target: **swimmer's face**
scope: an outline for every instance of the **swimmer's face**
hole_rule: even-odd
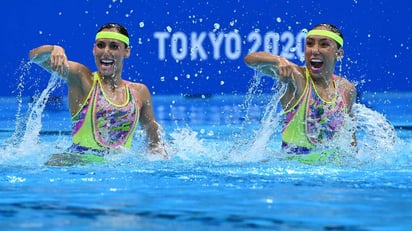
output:
[[[95,57],[95,62],[98,69],[100,73],[104,76],[116,76],[121,74],[123,63],[124,58],[128,58],[130,54],[130,48],[126,47],[126,44],[118,40],[114,39],[96,39],[93,49],[93,53]],[[116,29],[106,29],[102,31],[112,31],[116,32]]]
[[[339,54],[338,50],[337,42],[332,39],[328,37],[322,36],[317,36],[309,36],[306,38],[305,51],[305,59],[307,68],[309,69],[312,75],[329,75],[333,74],[338,55]],[[315,29],[325,29],[320,27]]]

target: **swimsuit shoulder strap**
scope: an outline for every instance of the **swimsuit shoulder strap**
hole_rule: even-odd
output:
[[[310,76],[308,71],[305,67],[305,85],[304,89],[299,97],[299,98],[291,107],[284,111],[284,114],[288,113],[294,110],[305,100],[307,93],[308,89],[311,87],[309,83],[309,80]]]
[[[138,106],[139,110],[142,106],[142,103],[138,95],[138,93],[135,87],[135,83],[125,80],[122,81],[126,84],[126,85],[131,93]]]

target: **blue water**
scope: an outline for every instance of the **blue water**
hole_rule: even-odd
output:
[[[109,156],[105,164],[65,167],[49,167],[42,165],[51,154],[60,152],[70,145],[70,120],[65,98],[42,104],[40,94],[34,100],[24,97],[0,98],[1,105],[0,204],[0,230],[407,230],[412,224],[412,215],[410,211],[412,204],[412,137],[409,93],[363,94],[355,108],[359,121],[358,140],[360,147],[359,154],[343,158],[339,162],[311,165],[282,160],[279,150],[279,128],[273,125],[273,120],[265,120],[264,115],[276,116],[268,104],[273,98],[271,94],[249,95],[222,95],[187,97],[179,95],[162,95],[153,97],[157,119],[164,129],[163,136],[171,156],[171,160],[154,160],[140,148],[135,147],[128,153],[120,153]],[[141,144],[142,135],[139,131],[136,135],[137,146]]]

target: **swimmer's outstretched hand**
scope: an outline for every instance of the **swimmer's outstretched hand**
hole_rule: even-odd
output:
[[[50,54],[50,65],[52,70],[63,76],[67,72],[69,68],[67,56],[66,57],[65,51],[62,47],[55,45],[52,50]]]
[[[302,75],[299,71],[299,67],[295,64],[287,59],[283,57],[275,55],[265,52],[255,52],[257,53],[252,53],[246,56],[244,60],[248,66],[257,70],[272,77],[277,78],[281,81],[287,82],[294,79],[299,75]]]
[[[37,64],[41,66],[50,72],[54,72],[58,73],[62,77],[66,77],[69,73],[69,61],[66,56],[65,50],[61,46],[55,45],[43,45],[33,49],[29,53],[29,57],[32,62]]]

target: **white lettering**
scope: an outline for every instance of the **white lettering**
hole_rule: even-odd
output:
[[[262,38],[260,34],[256,32],[251,32],[247,37],[247,42],[253,42],[253,43],[252,47],[248,50],[248,54],[249,53],[257,52],[259,50],[262,43]]]
[[[154,34],[154,38],[158,39],[158,56],[159,60],[163,60],[165,59],[166,51],[166,39],[169,38],[170,34],[167,32],[155,32]]]
[[[304,48],[305,50],[306,37],[306,33],[305,33],[301,31],[301,33],[300,31],[296,37],[296,54],[297,58],[301,60],[301,61],[304,60],[304,55],[305,53]]]
[[[242,53],[243,46],[250,45],[247,53],[255,52],[262,50],[275,55],[279,55],[289,59],[298,59],[302,60],[304,56],[304,47],[306,34],[300,31],[296,36],[288,30],[281,33],[270,31],[263,35],[257,31],[252,31],[246,37],[246,41],[242,41],[242,36],[237,32],[222,33],[206,32],[191,32],[190,37],[190,42],[187,35],[182,32],[168,33],[170,32],[154,32],[154,38],[158,40],[158,56],[159,60],[165,60],[168,52],[167,48],[170,47],[170,55],[177,60],[187,59],[190,51],[190,60],[206,60],[208,55],[212,55],[214,60],[218,60],[222,58],[221,52],[223,47],[225,57],[232,60],[239,59]],[[206,48],[213,49],[209,52]]]
[[[286,44],[284,46],[280,55],[288,59],[292,59],[294,58],[294,54],[291,52],[295,41],[294,40],[294,36],[291,32],[287,31],[285,31],[281,36],[281,42],[286,42]]]
[[[277,55],[279,54],[279,34],[274,32],[269,32],[265,34],[264,39],[264,51],[265,51],[272,54]]]
[[[216,60],[220,59],[220,48],[222,44],[224,38],[224,34],[222,33],[218,33],[217,38],[215,33],[210,32],[209,34],[209,38],[211,42],[213,49],[213,58]]]
[[[196,60],[198,57],[198,53],[199,55],[201,60],[205,60],[207,59],[207,55],[206,52],[203,47],[202,44],[206,36],[206,32],[202,32],[198,37],[196,32],[192,32],[191,35],[191,60]]]
[[[241,53],[241,39],[238,33],[232,32],[231,32],[227,34],[225,40],[225,53],[227,57],[228,58],[234,60],[239,58]],[[232,44],[233,46],[233,50],[230,48],[232,48]]]
[[[175,59],[179,60],[183,60],[186,56],[188,52],[188,43],[186,35],[182,32],[177,32],[172,35],[171,43],[171,47],[172,57]],[[179,41],[181,45],[179,50]]]

